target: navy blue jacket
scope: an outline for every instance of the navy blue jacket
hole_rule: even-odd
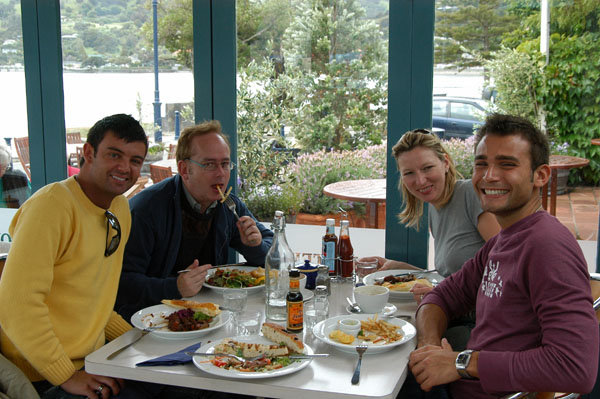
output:
[[[115,310],[127,320],[137,311],[149,306],[159,304],[162,299],[181,298],[176,283],[176,277],[171,277],[172,270],[176,261],[182,237],[181,192],[183,185],[181,177],[177,175],[145,189],[130,200],[130,205],[132,216],[132,225],[124,256],[123,265],[116,302]],[[240,253],[252,265],[264,265],[266,255],[272,243],[273,232],[257,221],[257,226],[262,234],[262,245],[255,247],[246,246],[242,243],[233,213],[219,202],[214,210],[213,229],[215,233],[214,265],[227,263],[229,246]],[[230,195],[236,204],[236,211],[240,217],[247,215],[256,220],[242,201],[235,196]]]

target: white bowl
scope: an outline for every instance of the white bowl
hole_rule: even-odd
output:
[[[382,286],[366,286],[355,287],[354,294],[355,300],[363,313],[377,313],[382,311],[388,301],[389,295],[389,289]]]
[[[345,318],[340,320],[339,321],[339,330],[340,330],[345,333],[353,336],[356,337],[361,328],[361,323],[358,319],[352,318]]]

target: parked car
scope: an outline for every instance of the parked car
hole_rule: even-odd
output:
[[[480,99],[457,97],[435,96],[433,99],[433,127],[444,129],[445,133],[443,138],[448,139],[454,137],[464,139],[473,135],[476,129],[482,125],[487,113],[488,103]]]

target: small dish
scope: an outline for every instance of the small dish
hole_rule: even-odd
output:
[[[380,316],[384,317],[388,317],[392,315],[398,310],[396,306],[395,305],[391,303],[387,303],[384,307],[382,311],[378,313]],[[349,304],[346,308],[347,313],[352,314],[365,314],[365,312],[357,312],[353,311]]]
[[[361,325],[360,320],[353,318],[344,318],[340,320],[339,320],[338,324],[339,330],[340,330],[345,333],[353,336],[356,337],[361,328]]]

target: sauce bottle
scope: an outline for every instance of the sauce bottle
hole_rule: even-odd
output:
[[[322,238],[322,261],[324,265],[328,266],[329,274],[336,274],[336,267],[337,251],[338,239],[335,233],[335,220],[329,217],[326,221],[326,234]]]
[[[345,278],[352,278],[353,272],[353,263],[354,259],[353,250],[349,235],[349,220],[342,220],[340,224],[341,224],[340,235],[338,245],[338,257],[337,270],[338,276]]]
[[[287,330],[294,333],[302,332],[303,328],[303,316],[304,312],[303,305],[303,297],[300,291],[300,272],[296,269],[292,269],[289,273],[289,291],[286,298],[287,308]]]
[[[295,256],[288,243],[285,234],[285,221],[283,212],[279,211],[275,211],[275,216],[272,228],[274,232],[274,236],[272,244],[266,256],[265,265],[265,282],[266,304],[266,318],[273,320],[283,321],[287,319],[286,312],[286,295],[288,290],[289,282],[288,277],[289,271],[295,263]]]

